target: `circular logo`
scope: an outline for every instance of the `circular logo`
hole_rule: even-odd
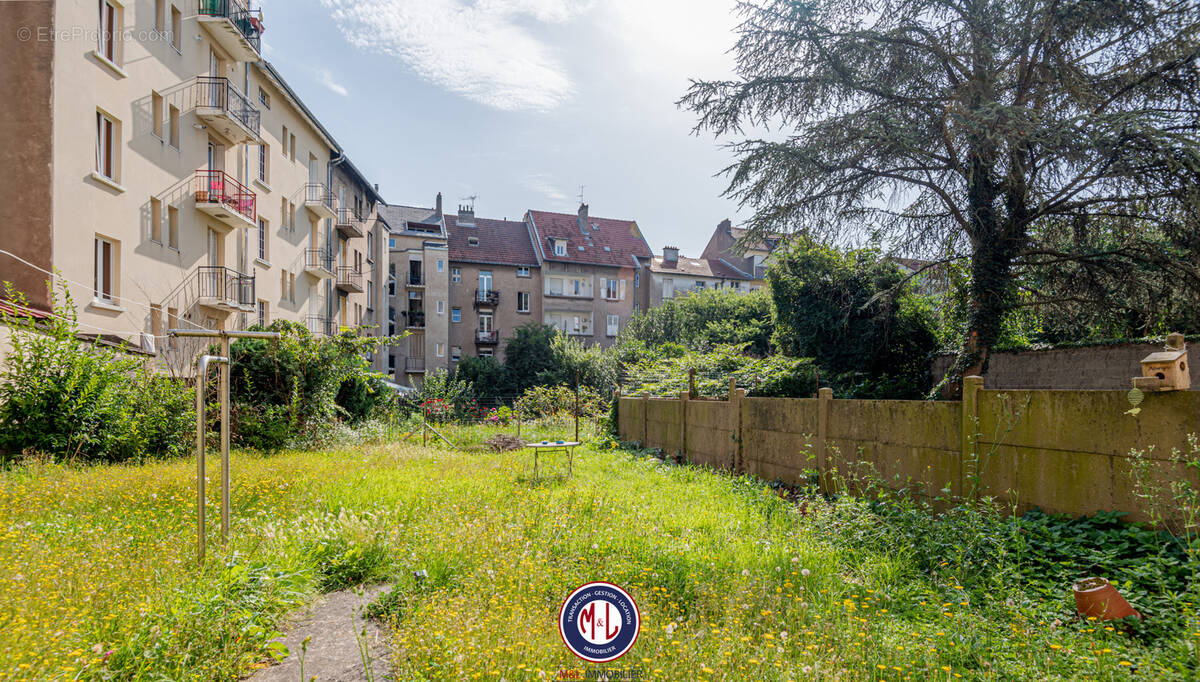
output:
[[[632,597],[620,587],[606,582],[592,582],[577,588],[565,601],[560,611],[559,620],[560,634],[566,646],[577,656],[585,661],[601,663],[615,660],[629,651],[637,640],[640,627],[640,614]]]

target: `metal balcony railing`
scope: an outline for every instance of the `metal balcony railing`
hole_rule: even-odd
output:
[[[499,331],[490,331],[476,330],[476,343],[483,345],[493,345],[498,344],[499,338]]]
[[[334,327],[332,318],[321,315],[309,315],[306,319],[306,325],[310,333],[314,335],[334,336]]]
[[[255,276],[247,275],[223,266],[200,266],[197,270],[197,289],[199,298],[214,300],[236,307],[252,307],[256,304],[255,289]]]
[[[196,203],[219,203],[246,218],[252,223],[257,223],[256,210],[256,194],[250,190],[222,170],[196,170],[194,186]]]
[[[361,224],[362,220],[356,210],[351,207],[341,207],[337,209],[336,225],[341,226],[357,226]]]
[[[405,363],[405,371],[409,373],[417,373],[424,372],[426,368],[425,363],[425,359],[423,358],[406,358]]]
[[[476,289],[474,300],[476,307],[483,306],[494,306],[498,305],[500,298],[500,292],[495,290],[485,289]]]
[[[410,328],[425,328],[425,312],[406,312],[407,322],[407,326]]]
[[[334,195],[324,183],[306,183],[304,191],[304,201],[308,204],[319,204],[324,206],[333,211],[334,209]]]
[[[228,19],[254,48],[256,52],[261,52],[261,37],[264,27],[261,10],[252,8],[238,0],[199,0],[198,7],[198,14],[205,16],[223,17]]]
[[[414,273],[410,272],[408,278],[407,282],[409,286],[424,286],[424,281],[422,273]]]
[[[358,291],[362,291],[362,271],[353,266],[339,266],[337,270],[337,281],[339,286],[351,287]]]
[[[327,250],[318,248],[316,249],[305,249],[305,267],[321,269],[333,273],[333,257]]]
[[[195,107],[200,108],[221,109],[257,136],[260,135],[261,113],[226,77],[197,76],[195,86]]]

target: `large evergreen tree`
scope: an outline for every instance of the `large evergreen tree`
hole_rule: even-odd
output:
[[[748,224],[752,239],[773,231],[802,231],[816,238],[846,240],[854,229],[878,233],[897,251],[944,261],[967,259],[971,274],[968,318],[957,372],[983,373],[1005,314],[1021,303],[1039,303],[1016,294],[1018,276],[1070,262],[1135,274],[1147,265],[1165,272],[1182,286],[1197,287],[1196,253],[1200,251],[1197,211],[1200,188],[1200,82],[1197,72],[1199,14],[1195,0],[764,0],[739,4],[744,18],[735,49],[738,77],[728,81],[694,82],[680,104],[698,113],[697,132],[743,136],[746,128],[772,129],[778,134],[733,142],[729,194],[756,211]],[[1089,240],[1061,238],[1066,232],[1086,233],[1090,220],[1122,225],[1119,240],[1098,245]]]

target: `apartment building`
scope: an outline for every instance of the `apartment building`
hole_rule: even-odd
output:
[[[784,238],[783,234],[773,234],[762,240],[747,241],[746,229],[733,227],[730,219],[725,219],[718,224],[701,255],[701,259],[720,262],[727,266],[747,274],[761,286],[765,279],[765,274],[771,254],[783,243]]]
[[[494,357],[503,362],[503,341],[512,337],[516,328],[531,321],[542,321],[542,287],[541,270],[525,222],[476,218],[473,206],[460,206],[457,215],[445,216],[449,235],[450,367],[465,357]]]
[[[409,332],[397,345],[390,346],[376,357],[375,368],[402,385],[421,386],[427,372],[448,368],[449,346],[449,256],[447,227],[440,192],[433,208],[393,205],[379,205],[378,213],[387,241],[388,274],[386,278],[387,334],[394,335]]]
[[[730,289],[742,292],[754,291],[764,284],[761,280],[728,264],[722,259],[689,258],[681,256],[677,247],[665,247],[661,256],[655,256],[649,266],[650,286],[649,290],[650,308],[659,305],[664,301],[694,292],[710,290]]]
[[[0,280],[12,281],[40,309],[50,306],[45,283],[52,271],[69,286],[82,329],[151,353],[165,350],[164,330],[173,327],[238,328],[278,318],[304,322],[314,331],[327,334],[363,322],[368,304],[362,273],[370,265],[366,226],[380,198],[275,68],[260,58],[261,14],[235,0],[54,0],[45,2],[0,3],[0,47],[6,56],[0,80],[14,96],[0,113],[0,158],[4,180],[0,193]]]
[[[525,213],[525,223],[533,241],[542,279],[542,321],[588,343],[610,346],[634,312],[645,308],[650,304],[648,283],[644,281],[645,273],[653,255],[635,221],[590,217],[588,204],[581,204],[575,215],[530,210]]]

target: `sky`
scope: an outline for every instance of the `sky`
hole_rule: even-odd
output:
[[[262,0],[265,21],[264,52],[389,203],[430,206],[440,190],[447,212],[473,195],[478,217],[520,219],[527,208],[575,213],[581,192],[593,216],[635,220],[656,254],[666,245],[681,247],[685,256],[698,256],[715,227],[723,218],[740,219],[735,201],[721,197],[727,183],[719,174],[733,159],[710,134],[692,135],[696,115],[675,107],[691,79],[730,78],[734,62],[728,52],[735,40],[734,0]]]

